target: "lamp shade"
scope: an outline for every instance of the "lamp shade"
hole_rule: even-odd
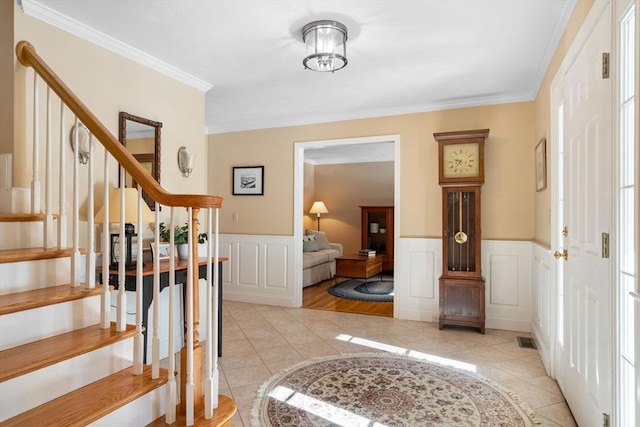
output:
[[[312,206],[309,212],[309,213],[314,214],[318,214],[329,213],[329,212],[323,201],[315,201]]]
[[[302,31],[303,35],[303,40],[306,46],[306,55],[303,61],[304,68],[320,72],[333,72],[344,68],[347,64],[346,48],[347,34],[347,27],[338,22],[327,20],[313,22],[305,25]]]
[[[138,222],[138,200],[139,194],[137,188],[116,188],[111,191],[109,198],[109,223],[120,223],[121,191],[124,190],[125,208],[125,213],[124,222],[134,224]],[[142,223],[149,223],[155,222],[155,217],[153,213],[149,208],[144,199],[141,204],[142,208]],[[98,212],[93,220],[97,223],[104,223],[104,205]]]

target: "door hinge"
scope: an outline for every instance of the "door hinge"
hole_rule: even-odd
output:
[[[609,77],[609,70],[610,66],[609,59],[610,55],[607,51],[602,54],[602,78],[604,79],[608,79]]]
[[[609,258],[609,233],[603,232],[602,235],[602,258]]]
[[[610,425],[610,415],[605,413],[603,413],[603,424],[602,422],[603,427],[609,427]]]

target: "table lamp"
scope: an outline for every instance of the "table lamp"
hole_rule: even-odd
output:
[[[133,224],[138,222],[138,202],[139,194],[137,188],[116,188],[111,191],[109,198],[109,223],[120,223],[121,195],[121,191],[124,190],[125,208],[125,213],[124,217],[125,227],[126,251],[125,269],[132,269],[136,268],[136,264],[132,258],[132,238],[137,235]],[[110,234],[110,245],[111,249],[110,268],[118,268],[118,257],[115,252],[120,234]],[[142,210],[142,222],[147,223],[155,222],[155,217],[144,200],[141,202]],[[98,212],[93,220],[97,223],[104,223],[104,205]]]

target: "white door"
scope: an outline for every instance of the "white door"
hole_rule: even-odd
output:
[[[611,80],[602,77],[602,53],[610,51],[610,7],[608,5],[564,76],[563,129],[563,225],[566,229],[563,245],[569,256],[558,271],[563,271],[559,316],[562,329],[557,347],[557,378],[577,423],[582,427],[601,426],[603,413],[611,414],[612,400],[612,287],[609,259],[602,257],[602,235],[611,232],[612,198]]]

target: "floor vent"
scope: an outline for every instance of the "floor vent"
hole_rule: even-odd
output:
[[[532,339],[534,338],[517,336],[517,339],[519,347],[524,348],[536,349],[535,341]]]

